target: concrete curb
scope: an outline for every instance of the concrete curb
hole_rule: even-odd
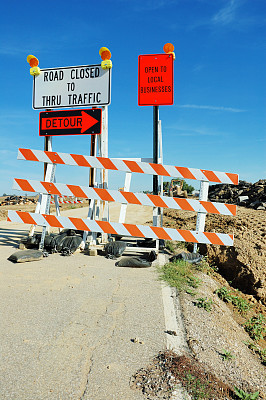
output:
[[[187,345],[185,329],[182,317],[181,305],[178,297],[176,289],[170,287],[164,283],[161,284],[162,292],[162,296],[165,320],[166,336],[166,345],[168,350],[174,351],[177,355],[181,355],[189,352],[188,343]],[[178,384],[172,394],[171,400],[187,400],[191,399],[187,392],[183,388],[181,384]],[[159,254],[158,260],[158,264],[161,266],[165,264],[167,260],[164,254]],[[173,334],[166,332],[173,332]]]

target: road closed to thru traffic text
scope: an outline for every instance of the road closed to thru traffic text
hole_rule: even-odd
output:
[[[34,76],[33,89],[33,108],[38,109],[84,107],[109,105],[111,101],[111,69],[102,69],[100,65],[88,65],[86,66],[67,67],[57,68],[41,69],[40,75]]]

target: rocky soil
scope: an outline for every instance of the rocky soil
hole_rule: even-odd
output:
[[[249,394],[259,392],[258,400],[266,399],[265,365],[255,352],[251,350],[248,344],[252,343],[265,349],[265,340],[254,342],[245,330],[244,325],[251,315],[258,312],[265,314],[266,308],[254,299],[250,304],[252,308],[242,315],[236,309],[220,299],[215,291],[222,286],[230,289],[228,283],[216,273],[209,275],[199,271],[195,275],[200,281],[199,287],[195,290],[193,295],[181,291],[179,294],[188,349],[184,354],[180,355],[167,350],[156,355],[149,365],[145,366],[136,372],[131,381],[131,387],[135,390],[141,390],[145,399],[150,400],[167,400],[182,399],[174,396],[176,387],[180,387],[180,380],[187,391],[183,395],[182,400],[194,400],[198,399],[211,400],[226,400],[239,399],[234,393],[235,387]],[[212,302],[210,310],[196,307],[197,298],[204,298]],[[197,378],[197,391],[187,384],[189,374],[193,376],[194,382]],[[206,382],[210,382],[210,389],[206,387]],[[226,351],[229,357],[224,357]],[[238,293],[239,297],[246,298]]]
[[[266,318],[266,227],[265,220],[266,214],[264,210],[254,209],[239,206],[235,217],[207,214],[205,230],[209,231],[234,234],[234,247],[207,245],[199,245],[199,253],[206,255],[209,263],[217,271],[208,276],[202,272],[197,272],[197,277],[201,280],[201,284],[196,290],[195,296],[185,293],[179,293],[187,342],[190,352],[180,357],[163,352],[155,357],[151,364],[137,371],[133,379],[132,386],[141,391],[146,399],[173,399],[170,393],[178,382],[178,374],[181,368],[187,368],[195,376],[200,377],[204,376],[215,383],[216,387],[222,387],[220,381],[229,389],[223,388],[223,394],[203,397],[188,397],[184,394],[184,399],[234,399],[239,398],[231,394],[235,386],[249,393],[259,392],[259,399],[266,399],[265,363],[252,348],[259,348],[265,352],[266,344],[265,338],[254,342],[244,329],[246,321],[254,315],[262,314]],[[164,210],[164,226],[173,228],[194,230],[196,225],[196,213],[171,210]],[[221,300],[214,291],[222,286],[231,290],[233,286],[239,290],[238,295],[244,300],[249,302],[251,309],[242,315],[232,305]],[[209,312],[196,306],[197,298],[204,298],[212,301],[212,308]],[[225,202],[230,203],[239,201],[236,196],[235,201],[228,197]],[[230,359],[223,358],[224,351],[230,353]],[[186,246],[188,251],[192,251],[192,244],[181,244]],[[174,253],[179,253],[177,248]],[[211,199],[218,201],[216,197]],[[175,366],[171,360],[175,360]]]
[[[181,303],[187,335],[187,339],[189,347],[195,359],[209,371],[233,389],[235,386],[249,393],[260,392],[260,399],[266,399],[266,383],[265,379],[266,369],[257,356],[245,345],[251,341],[250,337],[244,329],[244,322],[249,315],[242,316],[234,311],[215,294],[215,290],[221,286],[214,278],[200,272],[198,276],[202,283],[197,290],[197,295],[193,297],[185,293],[181,294]],[[206,298],[212,300],[212,309],[208,312],[204,309],[195,306],[195,298]],[[256,307],[257,303],[255,302],[250,314],[257,310],[265,314],[265,307]],[[223,359],[222,355],[225,351],[230,352],[232,359]],[[265,341],[261,339],[260,344],[261,348],[265,348]]]

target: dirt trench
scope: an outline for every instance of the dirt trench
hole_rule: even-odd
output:
[[[234,287],[241,290],[245,294],[252,295],[266,306],[266,272],[265,268],[266,264],[266,212],[242,207],[238,207],[237,214],[235,217],[211,214],[207,214],[206,220],[205,231],[234,234],[234,247],[207,245],[199,245],[199,253],[207,255],[209,263],[214,265],[219,268],[219,273]],[[195,230],[196,222],[196,213],[182,211],[166,210],[164,216],[164,226],[179,229],[186,229]],[[189,248],[192,249],[191,243]]]

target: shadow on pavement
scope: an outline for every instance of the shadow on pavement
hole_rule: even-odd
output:
[[[17,248],[22,237],[23,237],[27,236],[28,232],[29,231],[18,230],[14,230],[10,229],[0,228],[0,246],[11,246]]]

